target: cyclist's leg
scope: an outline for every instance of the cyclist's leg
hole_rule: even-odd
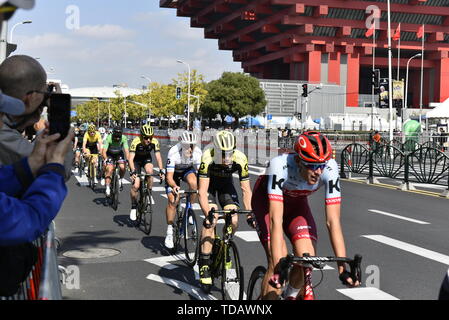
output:
[[[132,210],[137,208],[137,198],[140,186],[140,178],[137,176],[132,182],[132,185],[130,191],[130,195],[132,208],[130,209]],[[134,161],[135,172],[136,172],[138,176],[141,173],[141,169],[142,167],[140,162]]]
[[[198,190],[197,178],[196,171],[192,170],[189,170],[184,176],[184,180],[188,185],[190,190],[194,191]],[[192,204],[197,202],[198,196],[197,194],[196,194],[192,194],[190,200]]]
[[[237,210],[240,208],[238,198],[237,192],[233,184],[231,183],[232,184],[223,185],[218,192],[218,199],[221,206],[224,210]],[[238,227],[238,215],[234,215],[232,218],[232,223],[233,233],[235,233]]]
[[[256,229],[261,243],[265,252],[267,260],[267,271],[262,282],[261,299],[266,300],[277,300],[281,293],[281,289],[277,289],[270,285],[269,282],[274,273],[274,266],[271,254],[270,235],[270,226],[269,203],[267,193],[267,179],[261,176],[257,181],[254,187],[251,204],[256,222]],[[286,256],[288,252],[285,241],[282,241],[282,256]]]
[[[153,174],[154,172],[153,167],[154,169],[153,165],[149,159],[146,160],[142,162],[142,164],[144,167],[146,174]],[[147,177],[146,180],[148,188],[152,189],[152,185],[153,177]]]
[[[77,169],[79,167],[80,159],[80,155],[81,153],[79,149],[76,149],[75,154],[74,164]]]
[[[207,228],[203,225],[201,234],[200,251],[198,262],[200,277],[200,283],[208,286],[212,284],[212,279],[210,270],[211,260],[211,253],[215,237],[215,233],[214,226]],[[215,198],[215,191],[210,188],[209,191],[209,204],[210,208],[218,209]]]
[[[109,196],[110,194],[110,186],[112,178],[112,173],[114,169],[113,163],[113,159],[108,155],[108,157],[106,161],[105,172],[105,179],[106,195]]]

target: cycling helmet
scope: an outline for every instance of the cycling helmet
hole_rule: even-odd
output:
[[[88,127],[88,132],[90,133],[94,133],[96,130],[96,126],[94,124],[90,124]]]
[[[195,133],[188,131],[184,131],[181,137],[181,143],[184,144],[196,144],[197,142],[197,136]]]
[[[307,131],[300,135],[297,139],[294,145],[294,150],[299,156],[301,160],[307,163],[324,163],[330,159],[332,155],[332,149],[331,145],[329,141],[325,136],[320,133],[316,131]]]
[[[231,132],[223,130],[217,133],[214,138],[214,146],[217,151],[230,151],[235,149],[236,145],[236,139],[232,132]]]
[[[104,127],[100,127],[99,130],[100,134],[104,134],[106,131]]]
[[[150,125],[146,124],[142,126],[140,131],[143,136],[153,136],[154,134],[153,126],[152,128]]]

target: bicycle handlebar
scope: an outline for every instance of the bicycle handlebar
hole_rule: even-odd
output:
[[[303,257],[293,256],[295,255],[290,254],[285,257],[281,258],[279,263],[280,269],[280,273],[279,282],[282,284],[287,280],[289,272],[290,267],[294,264],[298,264],[304,267],[309,267],[311,266],[320,269],[324,268],[324,262],[343,262],[348,263],[350,267],[350,271],[349,273],[354,283],[358,280],[361,284],[361,263],[362,257],[360,254],[356,254],[353,259],[345,257],[337,257],[327,256],[329,257],[310,256],[306,253],[304,253]],[[343,283],[343,279],[341,279]]]
[[[223,219],[227,216],[225,215],[240,214],[251,214],[254,212],[251,210],[233,210],[235,209],[229,210],[219,210],[211,209],[207,218],[212,225],[215,213],[223,215],[221,216],[219,216],[218,219]],[[210,214],[213,213],[214,213],[214,214]]]

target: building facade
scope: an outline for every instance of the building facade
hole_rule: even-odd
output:
[[[312,84],[336,85],[345,87],[345,106],[352,107],[363,106],[364,97],[372,93],[371,74],[373,67],[373,53],[375,69],[380,69],[381,78],[388,77],[387,1],[327,0],[160,0],[160,7],[175,9],[179,17],[189,17],[192,27],[203,28],[205,37],[218,39],[218,47],[222,50],[232,50],[234,61],[240,61],[244,71],[260,79],[287,80],[306,82]],[[417,33],[424,24],[424,58],[423,105],[427,106],[432,102],[442,102],[449,98],[449,0],[391,0],[391,26],[393,34],[401,23],[400,42],[392,40],[393,70],[393,78],[406,79],[406,66],[409,65],[408,107],[419,108],[420,103],[421,71],[421,58],[410,59],[422,50],[422,42]],[[367,37],[368,22],[377,14],[380,22],[373,36]],[[399,76],[396,70],[399,64]]]

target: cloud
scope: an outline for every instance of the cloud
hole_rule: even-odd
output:
[[[20,48],[27,51],[31,51],[39,49],[67,48],[76,47],[76,41],[65,36],[61,34],[53,33],[47,33],[45,34],[39,35],[31,37],[23,36],[17,37],[18,39],[17,43],[22,47]]]
[[[125,39],[133,37],[135,34],[134,30],[126,29],[118,25],[105,24],[107,25],[85,25],[74,31],[74,35],[80,36],[97,39],[107,40],[116,39]]]

